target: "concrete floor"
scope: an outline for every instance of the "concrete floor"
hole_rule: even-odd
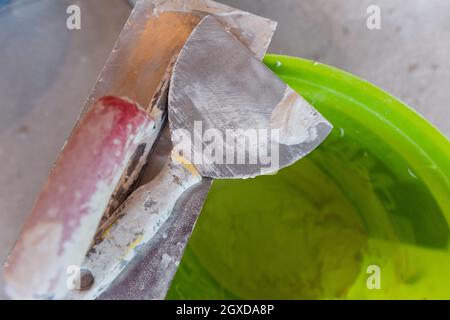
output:
[[[344,69],[377,85],[405,102],[422,114],[449,137],[450,131],[450,1],[446,0],[322,0],[223,0],[222,2],[278,21],[279,25],[269,51],[312,59]],[[378,5],[381,10],[381,30],[369,30],[366,25],[366,10],[369,5]]]
[[[130,7],[126,0],[42,0],[38,1],[20,0],[0,0],[0,71],[0,112],[0,164],[0,260],[4,260],[59,150],[70,131],[84,101],[88,94],[130,11]],[[450,1],[444,0],[304,0],[224,0],[221,2],[279,21],[279,26],[269,51],[312,59],[341,68],[369,80],[409,104],[437,126],[445,135],[450,136],[450,11]],[[66,7],[79,2],[82,12],[82,31],[68,31],[65,27]],[[371,30],[366,28],[366,9],[370,3],[381,7],[381,30]],[[9,5],[1,7],[6,1]]]

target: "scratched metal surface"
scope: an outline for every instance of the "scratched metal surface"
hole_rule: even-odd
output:
[[[332,126],[298,94],[291,89],[256,58],[248,48],[226,30],[218,20],[210,16],[203,19],[194,30],[179,55],[173,71],[168,101],[169,105],[169,122],[172,133],[180,130],[187,133],[195,140],[188,153],[188,162],[193,162],[200,175],[217,179],[236,179],[253,177],[263,174],[270,174],[295,162],[316,148],[330,133]],[[236,148],[242,152],[242,159],[255,159],[245,163],[225,161],[216,162],[213,156],[209,155],[209,160],[199,163],[195,153],[202,154],[203,146],[195,141],[204,136],[209,129],[230,135],[214,146],[220,149],[234,150],[235,139],[228,137],[232,135],[238,140]],[[270,147],[272,153],[277,145],[276,161],[270,163],[255,154],[252,150],[265,150]],[[254,129],[255,137],[257,129],[267,134],[266,138],[251,139],[246,143],[246,133],[247,129]],[[270,129],[279,129],[279,137],[274,137]],[[291,119],[296,119],[296,130],[291,130]],[[289,116],[282,115],[285,109],[289,110]],[[297,141],[287,141],[294,137]],[[201,127],[195,123],[201,123]]]
[[[0,164],[0,260],[4,260],[15,239],[58,152],[69,133],[131,9],[126,0],[2,0],[0,10],[0,66]],[[446,0],[410,0],[406,6],[404,0],[221,0],[223,3],[279,21],[279,26],[269,51],[313,59],[345,69],[372,82],[403,100],[421,113],[450,137],[449,105],[450,91],[450,2]],[[82,31],[68,31],[65,27],[66,7],[74,2],[79,3],[82,10]],[[382,30],[371,31],[365,27],[365,10],[369,4],[379,4],[382,11]]]
[[[160,299],[164,299],[172,279],[176,272],[179,262],[178,257],[182,256],[187,242],[203,205],[204,200],[210,188],[211,180],[205,178],[201,183],[194,186],[184,194],[177,202],[174,209],[174,214],[170,216],[149,244],[145,245],[139,252],[135,258],[127,267],[126,272],[122,272],[115,280],[107,291],[100,295],[99,299],[110,300],[130,299],[135,300]],[[169,247],[171,248],[168,253],[165,249]]]

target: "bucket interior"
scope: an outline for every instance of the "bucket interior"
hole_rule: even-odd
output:
[[[450,149],[448,140],[426,121],[409,108],[391,96],[366,82],[339,70],[307,60],[269,55],[264,62],[285,81],[301,94],[334,125],[333,131],[323,144],[304,159],[274,175],[245,180],[215,180],[168,295],[167,299],[240,299],[357,299],[450,298],[450,266],[449,235],[450,207],[449,200]]]

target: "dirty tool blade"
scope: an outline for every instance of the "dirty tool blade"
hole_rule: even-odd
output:
[[[191,138],[191,148],[187,155],[183,154],[194,165],[201,175],[213,178],[246,178],[274,172],[293,163],[307,154],[319,145],[331,131],[332,125],[300,96],[288,86],[254,56],[251,51],[230,33],[221,23],[211,16],[207,16],[197,26],[181,51],[174,67],[169,94],[169,122],[175,144],[182,144],[187,132]],[[205,152],[204,135],[214,137],[213,148],[216,154]],[[225,158],[229,150],[236,152],[236,158]],[[262,150],[269,152],[270,160],[262,159]],[[222,159],[217,158],[217,148],[223,155]],[[239,152],[244,153],[240,156],[245,162],[239,162]]]

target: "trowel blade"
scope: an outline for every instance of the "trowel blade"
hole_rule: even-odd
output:
[[[246,178],[274,172],[293,163],[307,154],[320,144],[332,129],[331,124],[300,96],[289,87],[253,55],[251,51],[230,33],[221,23],[211,16],[207,16],[195,28],[179,55],[173,71],[169,95],[169,122],[175,149],[183,152],[183,157],[193,164],[202,176],[214,178]]]

